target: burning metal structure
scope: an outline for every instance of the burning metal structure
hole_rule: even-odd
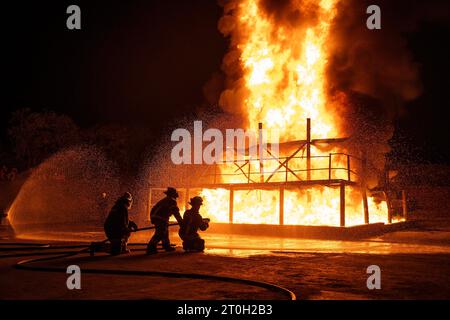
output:
[[[246,159],[238,159],[207,166],[202,175],[197,177],[194,182],[179,187],[186,202],[191,194],[200,194],[206,198],[205,210],[214,222],[289,225],[318,225],[343,226],[366,224],[375,222],[392,223],[394,219],[389,201],[389,194],[381,190],[373,192],[368,190],[365,181],[366,173],[371,170],[364,155],[358,156],[336,151],[336,147],[326,154],[318,152],[315,146],[345,143],[348,138],[311,139],[311,121],[308,117],[306,139],[279,143],[281,156],[275,157],[267,147],[254,158],[247,154]],[[149,204],[152,202],[152,192],[165,188],[150,188]],[[262,145],[258,143],[259,151]],[[186,171],[185,176],[189,175]]]
[[[383,190],[372,192],[368,186],[368,180],[379,174],[379,164],[375,165],[369,149],[361,142],[355,141],[344,128],[350,127],[341,116],[340,110],[345,109],[348,103],[345,93],[331,94],[329,89],[330,85],[326,70],[331,49],[328,43],[332,34],[331,25],[337,13],[337,0],[312,1],[308,0],[284,1],[280,4],[273,1],[242,0],[228,2],[224,7],[224,15],[219,23],[219,28],[224,35],[230,37],[230,50],[223,60],[223,69],[227,77],[226,89],[222,92],[219,104],[228,112],[238,115],[248,129],[264,128],[278,130],[281,140],[279,145],[280,157],[273,156],[268,148],[263,151],[261,138],[258,144],[258,157],[225,162],[207,167],[202,175],[194,178],[196,182],[177,186],[185,190],[185,199],[189,199],[189,194],[200,193],[205,199],[204,211],[214,222],[283,225],[309,225],[350,226],[377,222],[392,223],[393,217],[389,198]],[[270,6],[281,6],[273,11]],[[152,195],[153,187],[150,191],[150,204]]]

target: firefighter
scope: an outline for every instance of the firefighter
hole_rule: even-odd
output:
[[[150,213],[151,223],[155,225],[155,232],[148,244],[147,249],[147,254],[153,254],[157,253],[157,244],[161,241],[164,249],[169,252],[176,250],[170,244],[168,227],[169,219],[173,214],[177,221],[181,226],[182,222],[182,218],[179,212],[176,200],[179,196],[175,188],[170,187],[165,191],[166,197],[161,200],[152,208]]]
[[[128,253],[130,252],[127,247],[127,243],[131,232],[137,230],[137,225],[133,221],[129,220],[129,216],[128,211],[131,207],[132,203],[132,195],[127,192],[116,201],[104,223],[104,229],[107,237],[111,244],[111,255],[118,255],[122,253]]]
[[[205,242],[198,233],[198,230],[205,231],[209,226],[208,219],[203,219],[199,212],[200,207],[203,203],[203,199],[198,196],[190,199],[191,209],[187,210],[186,211],[183,216],[183,222],[182,226],[179,231],[180,238],[183,240],[183,249],[186,251],[196,251],[200,252],[204,250]]]

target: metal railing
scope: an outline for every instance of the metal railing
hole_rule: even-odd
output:
[[[345,153],[330,153],[326,155],[317,155],[308,157],[304,156],[298,156],[272,157],[253,159],[241,159],[230,161],[224,161],[213,165],[202,175],[201,180],[205,180],[205,183],[219,184],[222,183],[257,183],[282,182],[300,181],[333,180],[337,179],[355,183],[360,175],[358,170],[362,167],[362,159]]]

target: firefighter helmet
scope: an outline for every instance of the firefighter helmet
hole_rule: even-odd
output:
[[[172,187],[168,187],[166,191],[164,191],[165,194],[170,197],[177,198],[179,197],[179,195],[176,189]]]
[[[132,197],[131,193],[127,192],[125,192],[123,196],[121,198],[124,200],[126,200],[130,202],[132,201]]]
[[[202,197],[198,196],[194,196],[196,197],[191,198],[189,204],[194,205],[201,205],[203,204],[203,200]]]

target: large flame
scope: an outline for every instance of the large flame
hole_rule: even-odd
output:
[[[345,135],[340,129],[340,120],[327,96],[327,81],[325,72],[328,58],[327,44],[330,34],[330,25],[337,13],[336,4],[338,0],[323,0],[319,2],[312,0],[292,0],[290,4],[296,6],[304,16],[314,16],[305,23],[280,23],[262,7],[262,1],[254,0],[241,0],[228,16],[236,27],[231,36],[231,44],[239,54],[239,62],[243,75],[241,84],[244,94],[239,102],[249,129],[257,129],[258,123],[262,123],[266,129],[277,129],[281,140],[288,141],[306,138],[306,118],[310,118],[313,124],[311,134],[312,138],[331,138]],[[339,225],[339,189],[320,186],[306,190],[286,191],[284,195],[284,224],[321,225]],[[279,224],[279,192],[275,188],[274,191],[253,190],[253,191],[235,191],[233,223],[252,223]],[[222,189],[204,189],[201,194],[206,198],[204,210],[217,222],[228,222],[229,191]],[[346,193],[347,203],[347,225],[364,224],[363,217],[362,198],[358,190],[347,187]],[[369,197],[370,222],[387,222],[387,208],[384,202],[376,203]],[[311,179],[328,179],[328,172],[314,171]],[[229,166],[222,166],[222,173],[233,173],[237,167]],[[267,172],[275,168],[277,163],[273,163],[263,166]],[[299,161],[290,165],[304,168],[305,162]],[[342,161],[335,157],[333,166],[342,166]],[[284,176],[274,176],[273,181],[283,181]],[[221,182],[241,182],[246,177],[242,176],[232,181]],[[340,178],[345,172],[335,172],[335,178]],[[258,162],[252,170],[259,170]],[[313,155],[319,154],[317,150],[313,150]],[[342,153],[346,150],[334,150]],[[324,166],[318,162],[317,166]]]
[[[300,191],[285,191],[284,198],[284,225],[317,225],[340,226],[339,210],[340,206],[339,189],[324,187],[317,188]],[[244,191],[235,191],[234,198],[233,223],[265,224],[279,224],[279,190],[270,191],[264,190]],[[224,189],[203,189],[201,195],[206,199],[203,210],[213,222],[229,223],[229,191]],[[346,208],[346,225],[350,226],[364,224],[363,206],[359,192],[347,187],[346,194],[347,203]],[[385,202],[375,202],[371,197],[369,200],[370,223],[387,222],[387,208]]]
[[[309,6],[317,10],[318,19],[317,24],[306,28],[302,25],[296,27],[291,24],[287,25],[278,25],[262,13],[258,6],[259,1],[251,0],[244,0],[239,6],[236,20],[239,25],[241,43],[236,45],[241,51],[241,62],[248,94],[243,104],[248,116],[248,122],[251,128],[261,122],[269,129],[280,129],[280,137],[285,140],[304,139],[306,130],[305,125],[305,118],[311,118],[314,124],[312,137],[332,137],[338,135],[336,118],[330,109],[327,109],[325,89],[326,81],[324,73],[327,60],[326,42],[329,34],[330,23],[335,15],[334,4],[337,0],[325,0],[320,2],[320,9],[312,5],[317,1],[298,1],[304,12]]]

